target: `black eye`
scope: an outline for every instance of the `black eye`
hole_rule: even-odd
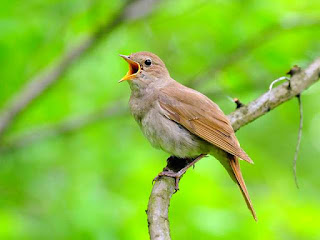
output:
[[[148,59],[146,60],[145,61],[145,65],[150,66],[152,62],[150,61],[152,60]]]

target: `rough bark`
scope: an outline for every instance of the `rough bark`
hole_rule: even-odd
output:
[[[319,79],[320,67],[320,58],[318,58],[304,70],[297,73],[293,75],[290,81],[283,84],[275,88],[270,91],[265,93],[255,100],[244,106],[238,109],[232,113],[228,116],[235,131],[241,127],[251,122],[283,103],[291,99],[301,93],[314,83]]]
[[[153,188],[152,192],[150,196],[147,213],[148,217],[148,224],[150,239],[155,240],[170,240],[170,233],[168,213],[170,202],[171,197],[175,191],[175,182],[173,178],[163,177],[160,181],[156,181]]]

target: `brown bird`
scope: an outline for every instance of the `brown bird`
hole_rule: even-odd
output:
[[[131,112],[145,136],[149,141],[153,147],[161,149],[175,157],[185,159],[192,159],[192,162],[178,172],[162,171],[159,176],[168,176],[176,178],[176,187],[177,191],[180,178],[189,167],[193,165],[203,157],[209,154],[213,155],[225,168],[231,177],[238,185],[255,220],[258,220],[253,207],[240,169],[239,158],[251,163],[254,163],[240,146],[233,129],[227,117],[218,106],[206,96],[175,81],[170,75],[165,65],[161,59],[153,53],[147,52],[137,52],[129,56],[119,55],[129,63],[129,72],[118,82],[128,81],[131,91],[131,95],[129,103]]]

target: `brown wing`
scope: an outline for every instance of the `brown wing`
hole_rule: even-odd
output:
[[[247,154],[242,150],[238,141],[234,133],[234,131],[228,119],[218,106],[208,98],[202,94],[192,89],[186,87],[174,81],[173,83],[160,90],[161,94],[160,95],[159,101],[161,108],[165,110],[166,117],[180,124],[194,134],[227,152],[251,163],[254,163]]]

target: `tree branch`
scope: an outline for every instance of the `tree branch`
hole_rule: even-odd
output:
[[[153,188],[149,199],[148,208],[146,212],[148,217],[148,226],[150,238],[152,240],[170,240],[170,233],[168,213],[170,202],[171,197],[175,191],[175,179],[167,177],[163,177],[160,181],[156,181]]]
[[[320,75],[320,58],[309,65],[307,69],[293,75],[289,83],[285,83],[264,94],[250,103],[237,109],[228,116],[234,129],[237,130],[241,127],[251,122],[283,103],[291,99],[305,90],[319,79]],[[147,213],[148,215],[149,231],[151,240],[170,240],[170,234],[168,216],[168,211],[171,197],[174,191],[175,182],[165,177],[161,177],[154,185],[150,196]]]
[[[290,81],[290,88],[287,82],[275,88],[270,91],[265,93],[255,100],[248,104],[238,109],[232,113],[228,116],[235,131],[236,131],[241,127],[251,122],[283,103],[291,99],[305,90],[319,79],[320,67],[320,57],[313,62],[313,63],[308,66],[308,68],[293,75]]]
[[[57,82],[69,70],[73,63],[91,50],[104,38],[125,21],[140,18],[144,16],[150,12],[156,0],[132,0],[128,0],[114,17],[111,22],[108,21],[102,24],[89,36],[80,44],[69,51],[63,54],[61,58],[54,64],[41,72],[30,80],[28,84],[7,103],[0,116],[0,138],[9,127],[16,117],[33,102],[37,98]]]

